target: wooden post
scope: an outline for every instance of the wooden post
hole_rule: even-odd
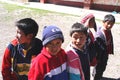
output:
[[[91,5],[93,1],[91,0],[84,0],[84,9],[90,9],[91,7]]]

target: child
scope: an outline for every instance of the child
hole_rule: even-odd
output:
[[[90,64],[88,50],[86,46],[86,42],[88,34],[87,31],[87,27],[83,27],[85,26],[83,25],[82,24],[77,22],[78,23],[74,23],[72,26],[70,31],[71,41],[66,50],[68,55],[69,63],[67,64],[72,64],[68,66],[72,67],[70,69],[72,70],[70,71],[71,75],[70,73],[71,77],[70,75],[71,79],[76,73],[76,76],[74,78],[76,77],[77,78],[77,74],[78,75],[78,80],[82,80],[84,79],[82,73],[82,69],[83,71],[85,79],[86,80],[90,80]],[[76,71],[73,70],[77,70],[77,68],[80,70]],[[78,60],[78,65],[76,65],[77,63]],[[73,80],[77,80],[77,79],[73,79]],[[82,64],[82,68],[81,67]]]
[[[54,26],[50,25],[52,26],[45,26],[43,32],[42,36],[43,46],[44,46],[41,52],[33,61],[31,65],[31,66],[28,77],[29,79],[30,80],[68,80],[67,66],[66,61],[67,63],[67,56],[65,52],[61,47],[61,46],[64,41],[63,33],[61,31],[58,27]]]
[[[85,17],[84,16],[80,22],[83,24],[85,25],[83,26],[87,26],[89,28],[94,28],[95,32],[97,30],[97,26],[95,21],[95,17],[91,12],[89,15],[88,13]]]
[[[17,31],[16,36],[16,38],[12,41],[10,43],[6,49],[4,53],[4,55],[2,63],[2,72],[3,80],[28,80],[28,73],[30,65],[32,59],[39,54],[42,48],[42,41],[37,38],[34,37],[37,35],[39,26],[38,25],[33,19],[29,18],[25,18],[23,19],[22,19],[16,22],[16,29],[17,27],[16,33]]]
[[[96,68],[96,73],[94,79],[95,80],[100,80],[102,77],[104,71],[105,71],[108,59],[108,55],[111,54],[113,54],[114,50],[113,52],[113,39],[111,31],[111,29],[113,26],[115,22],[115,17],[113,15],[109,14],[107,15],[105,15],[103,22],[103,26],[100,28],[98,30],[96,34],[96,43],[98,44],[98,48],[97,51],[98,49],[100,53],[97,55],[97,60],[98,62],[95,68]]]
[[[97,24],[96,26],[95,16],[91,13],[89,14],[87,14],[83,19],[82,17],[81,23],[85,25],[84,26],[88,27],[88,34],[89,32],[88,38],[88,42],[90,53],[89,52],[90,58],[90,62],[91,66],[95,66],[97,64],[96,55],[97,52],[95,48],[95,42],[94,44],[95,38],[95,34],[97,30]]]

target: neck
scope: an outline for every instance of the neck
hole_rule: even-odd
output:
[[[22,44],[24,49],[26,50],[30,48],[31,46],[31,44],[25,43],[23,44]]]

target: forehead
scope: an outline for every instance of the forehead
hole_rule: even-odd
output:
[[[24,34],[24,32],[20,29],[17,27],[16,26],[16,31],[19,33]]]
[[[75,32],[71,35],[76,36],[85,36],[85,33],[83,32],[81,32],[77,31],[79,32]]]
[[[52,43],[61,41],[63,40],[58,38],[56,39],[55,39],[49,42]]]
[[[112,21],[107,21],[103,23],[111,24],[114,24],[114,22]]]
[[[88,21],[94,21],[96,19],[93,17]]]

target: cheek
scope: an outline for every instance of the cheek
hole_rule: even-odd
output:
[[[90,23],[89,26],[91,28],[95,27],[94,26],[94,23]]]
[[[85,37],[82,41],[81,39],[81,44],[83,44],[83,46],[86,42],[86,38]]]
[[[86,40],[83,40],[82,43],[84,46],[86,42]]]
[[[47,51],[52,55],[55,55],[59,52],[61,48],[59,47],[54,47],[56,48],[51,47],[47,48],[49,47],[46,47]]]
[[[72,42],[75,46],[77,44],[77,40],[74,40],[73,38]]]
[[[49,52],[51,52],[51,48],[46,47],[46,50]]]
[[[105,28],[109,28],[108,24],[104,24],[104,26]]]
[[[17,33],[16,36],[19,40],[21,38],[21,34]]]
[[[113,25],[108,25],[108,28],[112,28]]]
[[[75,43],[76,42],[78,41],[74,38],[71,38],[71,41]]]

